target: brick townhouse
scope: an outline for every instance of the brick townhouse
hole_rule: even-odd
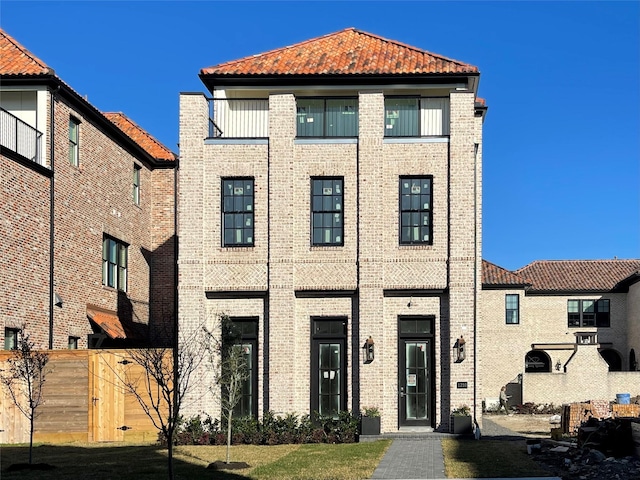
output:
[[[57,349],[157,344],[165,344],[171,341],[175,294],[175,193],[176,155],[121,113],[102,113],[57,76],[54,71],[5,32],[0,29],[0,181],[2,200],[0,204],[0,256],[2,263],[0,278],[0,332],[5,348],[14,347],[23,326],[39,348]]]
[[[638,363],[640,352],[640,260],[599,260],[536,261],[512,272],[483,260],[481,315],[478,341],[482,354],[477,373],[482,380],[481,399],[497,398],[503,385],[507,385],[512,403],[532,402],[561,404],[595,399],[614,400],[617,393],[628,393],[633,396],[640,395],[640,367]]]
[[[466,404],[480,417],[477,336],[481,282],[481,202],[482,128],[486,107],[478,96],[479,68],[350,27],[341,31],[272,51],[202,69],[199,75],[211,97],[198,93],[180,94],[180,187],[178,207],[178,230],[180,237],[178,323],[184,338],[225,313],[241,326],[251,371],[238,412],[258,416],[264,411],[333,414],[340,410],[360,411],[365,406],[378,406],[385,433],[411,428],[448,429],[450,410]],[[217,400],[207,391],[206,370],[192,395],[200,401],[190,408],[219,416]]]

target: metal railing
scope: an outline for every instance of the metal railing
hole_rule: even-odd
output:
[[[209,137],[222,138],[268,138],[268,120],[269,108],[268,99],[209,99],[210,114]]]
[[[42,133],[4,109],[0,107],[0,145],[38,164],[43,165],[42,148]]]

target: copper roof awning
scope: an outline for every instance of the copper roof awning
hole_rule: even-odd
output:
[[[116,312],[104,309],[91,305],[87,305],[87,316],[104,331],[104,333],[113,339],[126,339],[127,337],[125,330]]]

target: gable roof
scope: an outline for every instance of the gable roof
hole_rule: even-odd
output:
[[[327,75],[411,75],[438,74],[479,74],[477,67],[392,40],[352,28],[347,29],[267,52],[201,69],[201,77],[233,75],[252,76],[287,76],[302,75],[306,76]]]
[[[551,293],[570,292],[606,292],[618,290],[623,290],[628,287],[629,282],[625,282],[630,276],[636,276],[640,270],[640,260],[615,260],[579,260],[535,261],[514,272],[519,276],[527,280],[531,285],[529,292]]]
[[[483,259],[482,264],[482,280],[483,288],[506,288],[510,287],[515,288],[523,288],[528,285],[527,281],[517,274],[505,269]]]
[[[5,75],[55,75],[54,70],[49,67],[41,60],[20,44],[16,40],[1,29],[0,30],[0,74]]]
[[[129,118],[121,112],[103,112],[104,116],[135,142],[143,148],[146,152],[157,160],[164,161],[175,161],[177,156],[147,132],[140,127]]]

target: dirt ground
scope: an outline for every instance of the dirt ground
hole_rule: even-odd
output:
[[[549,422],[552,415],[548,414],[486,414],[482,414],[501,426],[521,434],[526,437],[537,438],[550,438],[551,427],[560,427],[560,424],[553,425]]]

